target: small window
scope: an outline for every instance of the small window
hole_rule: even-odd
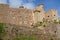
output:
[[[54,16],[55,16],[55,15],[54,14]]]
[[[46,25],[43,25],[43,27],[46,27]]]
[[[48,17],[49,17],[49,16],[48,15]]]
[[[53,32],[56,33],[56,31]]]
[[[40,12],[42,11],[37,11]]]

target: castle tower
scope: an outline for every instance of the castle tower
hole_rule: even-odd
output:
[[[34,17],[35,23],[38,22],[42,22],[45,17],[45,16],[44,12],[45,13],[44,9],[44,5],[42,4],[38,6],[34,9],[33,14],[34,12]]]
[[[58,19],[58,14],[57,10],[53,9],[50,10],[46,12],[45,13],[45,19],[52,20]]]

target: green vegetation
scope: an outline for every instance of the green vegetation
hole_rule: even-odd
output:
[[[56,21],[58,20],[53,20],[53,23],[57,24],[60,23]]]
[[[0,23],[0,40],[2,40],[2,34],[3,36],[5,29],[4,31],[4,26],[6,26],[2,23]]]
[[[34,25],[33,24],[34,29],[36,27],[38,27],[43,25],[43,22],[38,22]]]
[[[39,40],[34,36],[35,37],[31,36],[27,37],[28,36],[19,36],[21,37],[17,37],[12,40]]]
[[[59,23],[60,25],[60,21],[59,19]]]
[[[47,19],[43,19],[43,22],[38,22],[33,25],[32,24],[33,28],[40,27],[40,26],[45,27],[45,24],[51,23],[58,24],[59,23],[60,25],[60,20],[58,21],[57,19],[53,20],[51,20],[51,21]]]

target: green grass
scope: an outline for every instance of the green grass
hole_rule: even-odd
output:
[[[34,36],[35,37],[31,36],[27,37],[28,36],[19,36],[21,37],[17,37],[12,40],[39,40]]]

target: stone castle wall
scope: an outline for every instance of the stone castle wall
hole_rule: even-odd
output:
[[[41,5],[37,7],[33,10],[32,10],[25,8],[22,7],[18,8],[9,8],[9,5],[7,4],[0,4],[0,22],[3,23],[8,23],[17,25],[30,26],[34,23],[39,22],[37,21],[41,21],[45,18],[46,19],[52,20],[50,19],[58,19],[58,15],[57,10],[50,10],[46,12],[44,11],[44,7],[45,6]]]
[[[33,14],[31,10],[22,8],[17,8],[19,9],[15,8],[10,8],[9,11],[9,15],[8,19],[10,20],[9,23],[20,25],[22,25],[27,26],[32,25],[33,21]]]
[[[9,8],[9,5],[5,4],[0,4],[0,22],[3,23],[8,23],[12,24],[19,25],[27,26],[32,25],[33,21],[34,23],[33,19],[33,15],[32,10],[24,8]]]

